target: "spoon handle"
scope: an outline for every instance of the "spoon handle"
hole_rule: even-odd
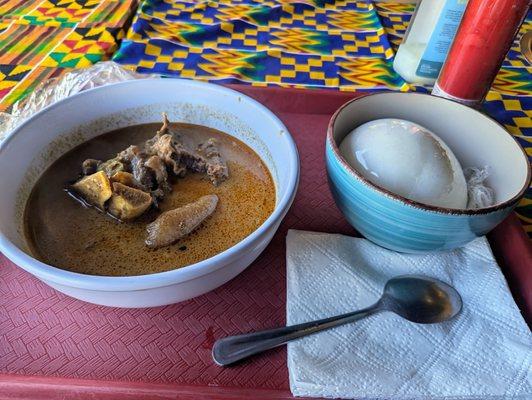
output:
[[[342,325],[353,322],[380,311],[376,304],[372,306],[358,311],[315,321],[289,326],[240,335],[223,338],[216,341],[213,347],[212,354],[214,360],[218,365],[225,366],[253,355],[276,347],[286,343],[289,341]]]

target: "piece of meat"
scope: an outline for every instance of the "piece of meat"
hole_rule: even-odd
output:
[[[182,161],[182,156],[176,149],[176,144],[171,134],[164,134],[159,136],[154,137],[152,141],[146,143],[146,151],[159,157],[173,172],[177,176],[183,177],[186,172],[186,166]]]
[[[118,182],[113,182],[113,193],[110,200],[108,209],[111,214],[122,221],[129,221],[138,217],[148,209],[152,203],[152,198],[150,194],[138,189],[133,188],[122,184]]]
[[[153,203],[156,208],[159,208],[159,204],[160,202],[164,197],[167,192],[163,191],[163,190],[159,188],[157,189],[151,191],[151,192]]]
[[[206,161],[206,173],[210,178],[212,183],[217,186],[228,178],[228,170],[227,165],[225,161],[220,154],[217,142],[214,138],[211,138],[198,146],[198,153],[203,156]]]
[[[90,175],[96,173],[99,166],[102,162],[100,160],[92,159],[86,159],[82,164],[82,171],[83,175]]]
[[[178,177],[182,177],[186,174],[187,170],[198,173],[204,173],[208,175],[214,185],[218,185],[228,178],[228,169],[225,161],[221,155],[216,140],[212,138],[203,143],[198,146],[197,151],[193,151],[181,142],[176,140],[174,134],[169,133],[169,123],[166,114],[163,114],[164,121],[162,127],[152,139],[147,140],[144,144],[144,149],[141,150],[139,146],[131,146],[119,154],[117,158],[132,161],[136,155],[143,153],[149,156],[157,155],[170,170]]]
[[[117,158],[130,164],[133,175],[135,179],[139,184],[142,190],[149,191],[156,197],[163,197],[158,194],[170,191],[171,187],[168,182],[168,176],[165,163],[157,156],[154,157],[155,150],[151,147],[155,140],[151,139],[144,144],[144,150],[139,146],[133,145],[118,154]]]
[[[164,212],[153,222],[147,226],[147,232],[146,245],[152,248],[160,248],[171,244],[187,235],[193,231],[208,217],[214,212],[218,202],[218,197],[215,195],[207,195],[200,198],[194,202],[178,208]]]
[[[168,115],[164,112],[162,113],[163,121],[161,128],[157,131],[155,136],[151,139],[146,142],[146,144],[148,144],[152,141],[154,141],[159,137],[165,134],[170,134],[173,138],[173,139],[178,141],[181,142],[183,138],[182,137],[179,133],[175,131],[170,128],[170,122],[168,118]]]
[[[74,187],[88,202],[104,210],[107,201],[111,199],[107,204],[120,219],[132,219],[129,215],[133,215],[139,211],[136,203],[132,204],[126,196],[136,192],[127,191],[121,194],[111,193],[115,183],[140,191],[150,197],[150,205],[157,207],[166,194],[173,189],[169,181],[169,173],[181,178],[189,171],[197,173],[206,174],[214,185],[219,184],[228,178],[228,170],[226,162],[221,155],[216,140],[212,138],[201,144],[194,150],[194,138],[171,131],[167,115],[163,113],[163,124],[154,137],[138,145],[132,145],[120,152],[115,157],[103,162],[98,160],[88,159],[83,162],[82,167],[85,178],[91,177],[91,179],[78,182]],[[191,217],[184,222],[183,229],[187,231],[195,219]],[[151,229],[155,232],[159,230],[157,220]],[[147,204],[147,197],[144,196],[141,209]],[[190,204],[191,210],[195,210],[200,206]],[[177,215],[186,211],[174,210]],[[165,221],[171,217],[166,216],[161,221]],[[152,234],[158,236],[158,232]]]
[[[177,143],[176,150],[178,153],[182,162],[189,171],[200,173],[206,173],[207,168],[207,164],[205,159],[200,155],[190,150],[180,143]]]
[[[140,185],[143,190],[149,192],[153,189],[154,185],[154,175],[152,171],[145,165],[146,159],[146,154],[140,153],[135,155],[131,161],[131,167],[133,175],[135,179]]]
[[[131,145],[124,150],[118,153],[116,158],[120,161],[124,162],[125,163],[131,163],[134,157],[140,153],[141,152],[141,148],[139,146],[135,145]]]
[[[111,176],[110,178],[111,182],[118,182],[124,185],[138,189],[141,189],[140,185],[135,179],[133,175],[129,172],[120,171]]]
[[[145,160],[144,165],[152,171],[155,177],[158,188],[162,190],[163,192],[167,192],[171,191],[171,186],[168,182],[168,175],[165,164],[158,156],[154,155]]]
[[[111,159],[99,164],[97,168],[98,171],[104,171],[108,177],[110,177],[116,174],[117,172],[124,171],[127,169],[125,164],[117,158],[116,157],[112,159]]]
[[[157,135],[159,136],[168,133],[169,126],[169,122],[168,118],[167,113],[163,112],[162,114],[163,118],[163,124],[161,128],[157,131]]]
[[[155,137],[146,143],[146,151],[151,154],[156,155],[172,170],[174,174],[179,175],[183,174],[183,167],[184,166],[180,165],[179,158],[176,153],[173,138],[170,134],[165,134]]]

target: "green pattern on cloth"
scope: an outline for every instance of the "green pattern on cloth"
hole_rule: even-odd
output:
[[[409,87],[392,69],[393,50],[372,2],[342,1],[320,1],[298,2],[241,0],[197,3],[165,0],[145,0],[140,6],[126,37],[113,60],[137,71],[213,81],[247,83],[260,86],[266,85],[331,88],[342,90],[381,90],[391,88],[405,92]]]

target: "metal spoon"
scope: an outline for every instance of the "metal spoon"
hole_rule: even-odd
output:
[[[443,282],[431,278],[420,276],[401,276],[389,280],[386,284],[382,296],[374,305],[361,310],[321,320],[247,334],[227,337],[216,341],[213,347],[212,355],[216,364],[225,366],[253,355],[308,335],[359,320],[373,314],[384,311],[390,311],[412,322],[424,324],[440,323],[454,317],[462,310],[462,301],[460,295],[454,288]]]

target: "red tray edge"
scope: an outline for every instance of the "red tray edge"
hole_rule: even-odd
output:
[[[281,400],[293,398],[289,391],[272,389],[250,389],[210,386],[185,386],[177,384],[159,384],[140,382],[104,381],[55,377],[15,375],[11,374],[0,374],[0,399],[21,400],[37,399],[42,400],[62,399],[77,400],[91,398],[101,400],[146,399],[160,400],[173,399],[192,399],[196,400],[209,399],[240,399],[244,398]]]
[[[515,213],[511,213],[510,216],[487,235],[488,240],[498,264],[506,278],[508,285],[516,303],[529,327],[532,327],[532,244]],[[521,257],[512,256],[512,254],[520,254]]]

